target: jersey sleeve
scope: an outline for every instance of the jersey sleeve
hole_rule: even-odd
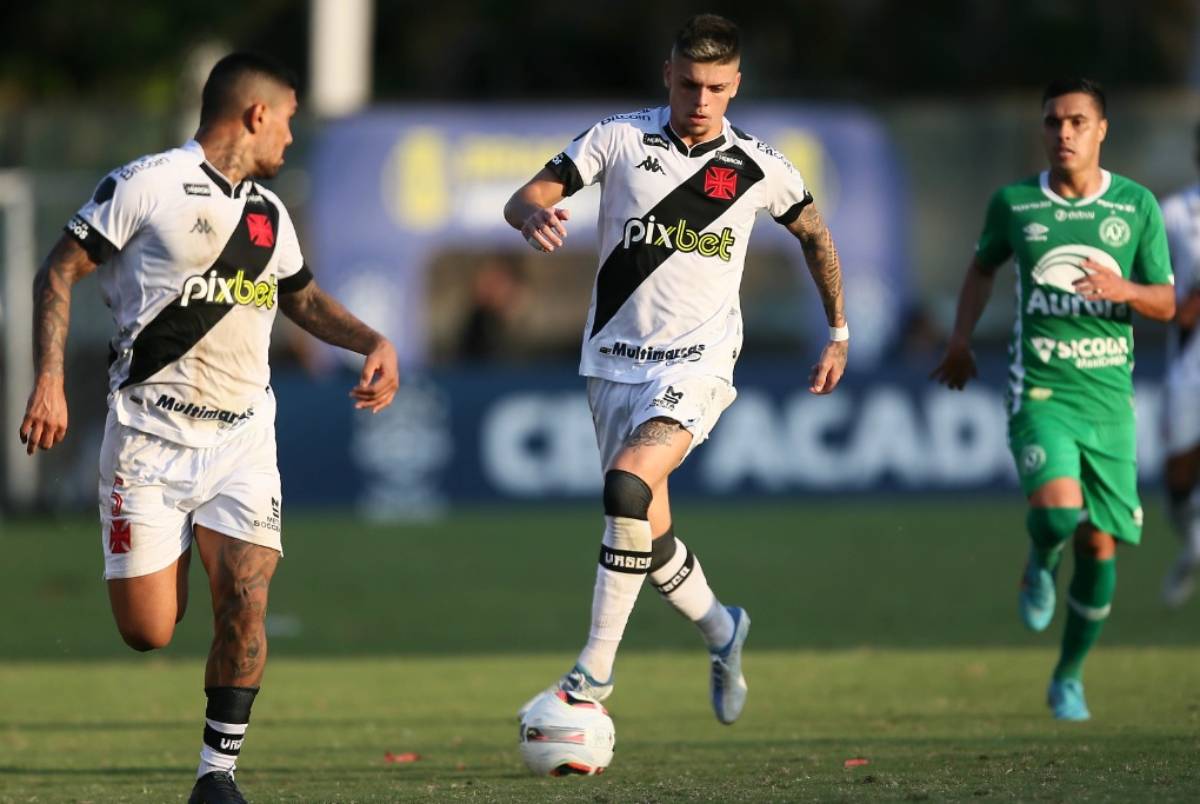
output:
[[[601,181],[612,158],[612,146],[616,124],[598,123],[574,138],[565,149],[547,162],[546,167],[550,169],[564,185],[564,195],[569,197],[583,187]]]
[[[1008,259],[1013,253],[1008,231],[1009,227],[1010,207],[1001,190],[997,191],[990,200],[985,217],[984,225],[976,245],[976,258],[981,265],[988,269],[995,269]]]
[[[1174,284],[1166,231],[1162,213],[1156,200],[1147,191],[1142,218],[1142,228],[1131,273],[1133,280],[1145,284]]]
[[[290,293],[300,290],[311,282],[313,278],[312,272],[305,263],[294,224],[286,208],[279,202],[279,233],[276,246],[278,255],[277,272],[280,293]]]
[[[94,262],[103,263],[124,247],[148,221],[153,207],[153,195],[145,190],[144,181],[141,175],[128,179],[122,179],[115,170],[105,177],[97,186],[92,196],[76,213],[64,227],[65,231],[79,242]]]
[[[769,214],[780,224],[789,225],[798,218],[803,208],[813,202],[813,197],[809,191],[801,174],[784,155],[766,145],[763,149],[767,156],[760,161],[764,168],[767,192],[764,205]]]

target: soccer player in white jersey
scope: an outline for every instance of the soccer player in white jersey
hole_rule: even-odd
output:
[[[706,13],[693,18],[679,31],[663,73],[669,105],[608,117],[586,130],[513,195],[504,210],[505,218],[536,249],[551,253],[563,245],[569,212],[555,205],[584,186],[599,182],[601,259],[583,340],[580,372],[585,378],[603,467],[605,524],[594,591],[589,638],[574,667],[555,685],[602,700],[611,693],[613,664],[620,640],[646,575],[670,604],[699,627],[711,653],[711,695],[715,714],[723,724],[736,721],[747,697],[740,655],[751,622],[744,609],[720,604],[709,586],[698,559],[673,532],[668,493],[668,476],[711,432],[720,414],[734,400],[733,367],[742,345],[739,287],[749,235],[757,212],[764,209],[798,238],[822,299],[831,334],[808,381],[813,394],[831,393],[843,375],[849,346],[840,268],[833,241],[799,173],[777,150],[732,126],[723,116],[740,83],[738,27],[726,19]]]
[[[1163,603],[1174,608],[1182,605],[1194,592],[1196,574],[1200,571],[1200,492],[1197,488],[1200,477],[1200,339],[1195,331],[1200,318],[1200,183],[1163,200],[1162,210],[1176,283],[1176,314],[1168,336],[1168,349],[1164,401],[1164,431],[1167,456],[1164,472],[1171,518],[1181,541],[1180,554],[1163,582]],[[1200,154],[1200,131],[1198,127],[1197,132],[1198,158]]]
[[[290,216],[277,197],[254,180],[276,176],[292,138],[289,123],[297,108],[294,77],[274,62],[249,54],[233,54],[216,63],[204,87],[200,125],[194,139],[178,148],[139,159],[109,174],[70,222],[35,277],[35,383],[19,433],[30,454],[51,448],[67,434],[68,410],[64,390],[64,358],[72,285],[95,270],[117,330],[111,342],[109,411],[101,453],[99,490],[105,572],[112,611],[121,637],[135,651],[166,647],[187,605],[187,573],[194,541],[207,574],[214,612],[214,638],[203,678],[207,700],[200,764],[189,802],[215,804],[245,801],[232,778],[266,660],[265,616],[268,586],[281,554],[281,493],[275,453],[274,404],[267,361],[270,330],[277,308],[317,338],[367,356],[358,385],[350,392],[356,408],[377,411],[390,404],[399,384],[394,346],[322,291],[305,265]]]

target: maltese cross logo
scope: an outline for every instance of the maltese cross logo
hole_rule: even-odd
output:
[[[262,247],[271,247],[274,243],[274,234],[270,219],[265,214],[246,214],[246,221],[250,240],[254,245]]]
[[[705,194],[715,199],[726,200],[732,199],[736,193],[737,175],[735,169],[712,166],[708,168],[705,175],[704,190]]]

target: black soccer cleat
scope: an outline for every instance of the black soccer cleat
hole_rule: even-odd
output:
[[[198,778],[188,800],[188,804],[248,804],[235,782],[232,773],[221,771],[212,771]]]

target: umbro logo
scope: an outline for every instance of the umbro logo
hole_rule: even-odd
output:
[[[207,220],[199,216],[189,233],[210,234],[214,231]]]
[[[647,155],[643,161],[635,167],[646,170],[647,172],[665,174],[660,162],[657,158]]]
[[[1037,222],[1033,222],[1022,228],[1027,241],[1046,241],[1049,227]]]

